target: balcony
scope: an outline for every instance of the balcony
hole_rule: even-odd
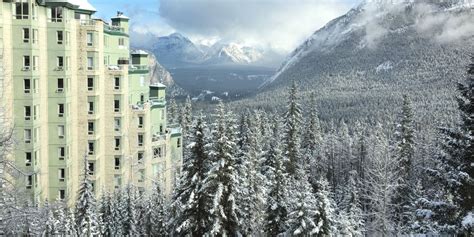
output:
[[[83,26],[95,26],[97,21],[93,19],[82,19],[80,20],[79,21],[80,25]]]
[[[118,26],[104,25],[104,31],[110,33],[121,33],[125,34],[125,32],[124,28]]]
[[[149,70],[149,66],[147,65],[129,65],[128,69],[130,73],[147,73]]]
[[[166,100],[163,98],[150,98],[150,102],[152,106],[165,106],[166,104]]]

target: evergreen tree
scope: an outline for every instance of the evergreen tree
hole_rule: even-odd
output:
[[[93,188],[90,179],[87,167],[87,156],[84,156],[83,179],[80,185],[78,193],[78,198],[76,202],[75,212],[76,226],[77,234],[81,236],[85,235],[88,236],[95,235],[99,234],[99,225],[98,219],[96,213],[96,201],[93,192]]]
[[[190,131],[192,124],[192,104],[191,100],[189,96],[187,96],[184,106],[182,109],[181,118],[181,122],[180,120],[182,130],[185,138],[187,141],[188,133]],[[187,144],[186,140],[185,142],[185,146]]]
[[[183,163],[181,176],[178,187],[174,191],[173,201],[171,207],[175,213],[172,219],[173,233],[178,236],[203,236],[209,229],[210,222],[209,203],[211,200],[208,194],[203,192],[203,182],[209,169],[207,166],[208,158],[206,147],[208,140],[206,136],[207,125],[202,116],[197,118],[191,134],[190,143],[186,149],[190,149],[189,157],[185,157]]]
[[[137,192],[134,187],[130,186],[132,185],[127,185],[127,187],[125,188],[123,196],[125,200],[124,201],[126,209],[126,218],[124,218],[123,227],[124,235],[129,236],[136,236],[139,234],[138,231],[138,221],[139,213],[137,207],[138,200],[137,196]]]
[[[446,190],[446,192],[451,198],[452,202],[457,208],[456,218],[450,220],[442,219],[438,221],[448,225],[456,225],[460,234],[462,231],[467,235],[472,235],[474,231],[472,227],[464,227],[463,222],[465,218],[470,216],[474,206],[474,166],[472,165],[474,162],[474,56],[468,70],[468,78],[464,84],[458,83],[458,89],[459,95],[457,98],[457,104],[461,117],[461,121],[457,129],[443,129],[440,131],[444,134],[442,148],[443,152],[439,157],[435,168],[429,170],[430,174],[437,179]]]
[[[156,184],[153,191],[145,203],[144,208],[145,206],[144,214],[143,218],[144,218],[143,222],[145,226],[143,227],[144,231],[143,236],[168,236],[167,227],[167,215],[165,199],[159,184]]]
[[[108,236],[112,236],[114,233],[114,227],[116,226],[113,219],[113,214],[111,197],[109,193],[104,193],[101,197],[99,201],[99,205],[98,209],[100,214],[101,230],[101,235]]]
[[[394,216],[397,227],[397,231],[403,233],[409,233],[409,228],[408,224],[411,217],[411,213],[413,212],[412,205],[415,201],[414,192],[416,181],[413,176],[414,150],[415,144],[414,139],[413,118],[413,114],[411,106],[411,102],[408,96],[403,97],[402,117],[400,123],[397,127],[397,148],[397,156],[398,182],[393,201],[394,205]]]
[[[315,188],[315,184],[322,174],[324,169],[322,159],[322,133],[319,120],[318,111],[316,105],[315,96],[314,91],[311,95],[311,100],[309,110],[309,118],[307,119],[308,129],[306,130],[305,141],[303,145],[306,159],[306,161],[309,165],[309,171],[310,177],[309,177],[311,185]]]
[[[288,184],[288,176],[286,173],[284,156],[282,155],[281,146],[280,123],[277,117],[274,117],[273,126],[273,130],[270,145],[270,149],[268,153],[267,160],[269,174],[271,174],[270,179],[270,189],[267,198],[266,216],[265,225],[265,231],[268,236],[276,236],[283,233],[288,229],[286,224],[289,206],[289,202],[288,197],[289,193]]]
[[[367,226],[370,233],[381,236],[386,236],[393,232],[393,205],[392,201],[394,192],[397,187],[396,176],[397,178],[396,167],[396,161],[391,155],[388,140],[384,134],[382,126],[379,123],[371,137],[370,142],[371,146],[368,147],[368,154],[370,162],[370,166],[367,171],[367,176],[364,182],[366,198],[369,204],[368,213],[367,213],[370,225]]]
[[[290,189],[290,208],[288,213],[287,224],[288,228],[286,234],[292,236],[310,236],[319,235],[321,231],[321,227],[319,222],[314,221],[318,220],[319,210],[318,202],[312,192],[312,189],[309,183],[306,175],[304,169],[297,165],[297,168],[295,176],[291,176],[290,181],[292,184],[292,189]]]
[[[238,175],[238,169],[236,160],[236,148],[235,127],[231,117],[225,110],[224,106],[221,101],[216,110],[217,114],[216,123],[213,127],[209,155],[212,162],[211,168],[204,182],[204,190],[212,195],[212,205],[210,209],[212,217],[211,224],[211,228],[208,234],[213,235],[224,235],[231,236],[240,234],[241,230],[239,217],[240,213],[240,208],[235,200],[239,200],[240,190],[240,181]]]
[[[169,124],[174,124],[178,122],[178,108],[174,97],[171,97],[169,101],[169,105],[167,108],[167,119]]]
[[[263,154],[262,149],[262,134],[260,129],[259,116],[255,115],[251,119],[255,122],[249,122],[250,127],[249,128],[247,151],[244,155],[245,163],[244,162],[246,172],[243,183],[245,192],[243,202],[244,207],[242,211],[242,218],[244,222],[244,234],[249,235],[262,235],[263,211],[264,197],[266,192],[265,187],[266,181],[261,172],[262,170],[261,166]]]
[[[289,175],[296,175],[297,164],[299,163],[302,156],[301,153],[301,133],[302,113],[300,104],[298,102],[298,92],[297,94],[298,87],[294,81],[293,84],[289,91],[289,95],[288,102],[287,111],[285,115],[285,147],[286,153],[284,154],[288,157],[288,161],[286,165]]]
[[[361,204],[359,194],[359,190],[358,186],[357,181],[358,176],[356,170],[350,172],[348,183],[346,187],[345,192],[344,199],[341,205],[339,216],[340,228],[340,234],[344,236],[353,236],[355,237],[360,236],[364,236],[365,230],[365,226],[363,212],[361,208]]]

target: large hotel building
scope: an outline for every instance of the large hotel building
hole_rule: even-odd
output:
[[[64,199],[70,203],[75,200],[85,164],[93,182],[94,192],[98,194],[132,184],[144,192],[159,181],[166,192],[170,192],[182,160],[182,147],[181,128],[166,123],[165,85],[159,84],[150,84],[148,53],[141,51],[131,51],[129,39],[129,19],[120,13],[109,22],[92,18],[95,10],[86,0],[3,0],[0,4],[0,17],[1,73],[0,82],[2,93],[0,104],[7,118],[1,126],[14,128],[15,145],[11,156],[20,172],[12,176],[19,187],[24,187],[36,204],[46,200]]]

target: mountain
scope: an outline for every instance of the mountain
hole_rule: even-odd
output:
[[[153,54],[150,54],[149,60],[150,74],[150,82],[153,83],[159,83],[163,84],[168,87],[167,88],[166,92],[168,95],[177,96],[184,96],[188,94],[183,88],[178,85],[177,85],[170,72],[161,65]]]
[[[256,49],[250,47],[246,47],[235,43],[223,44],[225,43],[216,43],[208,49],[206,53],[203,58],[203,63],[206,64],[250,64],[258,61],[263,57],[263,53]]]
[[[195,64],[201,61],[204,54],[204,52],[190,40],[186,37],[178,33],[175,33],[168,36],[158,37],[156,41],[153,45],[151,50],[155,55],[158,59],[158,61],[166,67],[174,67],[186,65],[191,64]]]
[[[364,2],[344,15],[333,20],[317,31],[307,40],[291,53],[275,75],[266,81],[256,99],[245,101],[259,107],[266,103],[284,103],[285,99],[280,96],[294,80],[299,83],[304,99],[308,98],[306,91],[315,90],[322,116],[328,119],[357,119],[387,117],[394,114],[393,108],[400,105],[400,99],[404,93],[411,96],[420,113],[426,112],[428,116],[436,117],[436,120],[453,110],[455,83],[465,77],[466,68],[474,51],[474,5],[465,0],[454,0],[428,4],[421,1],[391,1],[387,4],[375,0]]]
[[[190,39],[178,33],[175,33],[168,36],[158,37],[151,49],[161,63],[168,68],[195,66],[239,64],[249,64],[258,63],[264,55],[262,51],[254,48],[245,46],[235,43],[228,43],[218,42],[210,46],[194,44]]]

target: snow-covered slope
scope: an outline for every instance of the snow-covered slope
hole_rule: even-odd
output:
[[[266,82],[264,86],[270,85],[294,78],[296,72],[314,70],[310,74],[306,73],[304,77],[315,77],[322,74],[342,74],[341,68],[336,65],[344,61],[345,65],[340,65],[344,69],[369,73],[380,71],[375,68],[385,62],[390,61],[399,66],[398,70],[404,70],[411,65],[405,65],[409,61],[425,61],[423,54],[431,53],[436,56],[436,51],[455,46],[459,49],[461,44],[474,37],[474,3],[469,0],[448,0],[433,4],[429,4],[425,1],[409,0],[397,0],[389,1],[367,0],[346,14],[330,22],[315,33],[289,55],[276,74]],[[412,54],[419,51],[421,54]],[[406,67],[397,64],[404,64]]]
[[[186,37],[178,33],[175,33],[168,36],[160,37],[155,42],[152,47],[153,52],[160,62],[162,64],[166,67],[174,67],[182,65],[192,64],[198,62],[203,58],[204,52],[198,47],[190,40]]]

